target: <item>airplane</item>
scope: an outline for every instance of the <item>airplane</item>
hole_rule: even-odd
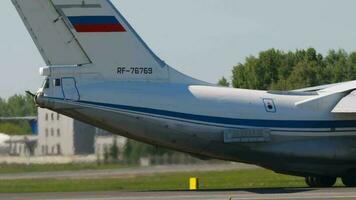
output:
[[[34,96],[37,105],[123,136],[146,143],[169,148],[201,157],[254,164],[280,173],[304,177],[307,184],[311,187],[332,187],[339,176],[346,187],[356,187],[356,105],[354,101],[356,97],[356,81],[289,91],[262,91],[219,87],[213,84],[198,80],[179,72],[159,58],[146,44],[109,0],[12,0],[14,5],[38,48],[46,64],[39,73],[46,78],[43,85]]]

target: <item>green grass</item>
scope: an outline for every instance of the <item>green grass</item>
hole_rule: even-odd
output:
[[[0,181],[0,193],[9,192],[57,192],[92,191],[144,191],[167,190],[186,190],[188,187],[188,178],[194,176],[199,178],[200,184],[202,190],[215,189],[227,189],[264,188],[287,187],[306,187],[303,178],[276,174],[270,171],[261,169],[254,170],[239,170],[220,172],[205,172],[175,173],[159,174],[155,175],[121,178],[93,179],[56,179],[22,180],[12,180]]]
[[[124,165],[114,164],[105,164],[99,165],[95,163],[86,163],[88,164],[83,163],[79,164],[75,163],[76,164],[36,164],[26,165],[6,164],[1,164],[0,167],[0,174],[9,173],[18,173],[39,172],[43,172],[64,171],[70,171],[89,170],[95,170],[112,169],[116,169],[126,167],[128,167]]]

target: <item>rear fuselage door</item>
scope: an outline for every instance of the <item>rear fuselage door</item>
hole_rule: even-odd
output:
[[[62,88],[65,100],[72,100],[76,101],[80,100],[80,97],[79,92],[77,88],[75,79],[73,78],[62,78]]]

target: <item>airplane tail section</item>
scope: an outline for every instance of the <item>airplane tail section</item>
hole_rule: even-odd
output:
[[[12,0],[26,26],[38,48],[43,58],[48,66],[70,66],[88,73],[100,73],[101,76],[113,78],[117,80],[131,81],[135,80],[140,81],[177,82],[202,84],[203,82],[194,79],[180,73],[167,65],[153,53],[125,19],[116,9],[109,0]]]

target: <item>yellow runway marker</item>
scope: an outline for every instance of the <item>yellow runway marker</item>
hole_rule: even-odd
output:
[[[199,182],[198,178],[194,177],[191,177],[189,180],[189,190],[198,190],[199,188]]]

